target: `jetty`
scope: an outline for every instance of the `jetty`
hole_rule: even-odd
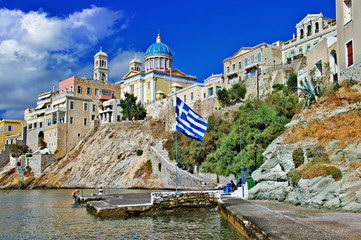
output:
[[[306,208],[276,201],[247,200],[229,195],[225,195],[218,191],[189,191],[185,192],[155,192],[127,193],[87,196],[79,199],[82,202],[86,202],[88,211],[96,216],[103,218],[112,217],[148,216],[191,213],[202,211],[218,211],[248,239],[361,239],[361,213],[346,212],[315,209]]]

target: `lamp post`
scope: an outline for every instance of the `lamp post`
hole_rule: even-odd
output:
[[[256,169],[256,163],[257,151],[258,147],[255,143],[254,147],[255,159],[255,171]]]

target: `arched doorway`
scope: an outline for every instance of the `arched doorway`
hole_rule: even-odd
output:
[[[44,142],[44,132],[42,131],[41,130],[38,134],[38,142],[37,146],[38,148],[42,146]]]
[[[337,74],[338,74],[337,56],[337,54],[335,50],[332,50],[330,53],[330,74],[331,72],[330,81],[333,82],[338,82]]]

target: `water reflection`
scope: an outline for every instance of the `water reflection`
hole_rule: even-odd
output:
[[[141,217],[125,219],[100,219],[91,215],[86,211],[84,206],[74,205],[70,196],[71,190],[13,190],[8,193],[5,191],[0,191],[0,239],[243,239],[236,230],[230,227],[218,212],[170,216],[148,217]],[[96,190],[86,190],[84,194],[95,193]],[[128,190],[115,190],[119,192]],[[112,193],[116,193],[114,189]]]

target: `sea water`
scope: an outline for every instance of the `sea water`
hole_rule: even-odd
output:
[[[102,219],[94,216],[86,211],[85,205],[74,204],[70,196],[72,190],[0,190],[0,239],[228,239],[246,239],[223,218],[219,212],[212,212],[188,214],[168,216],[144,217],[133,217],[125,219]],[[141,191],[139,190],[111,190],[111,193],[124,192]],[[96,190],[89,190],[84,190],[83,195],[87,194],[96,193]]]

